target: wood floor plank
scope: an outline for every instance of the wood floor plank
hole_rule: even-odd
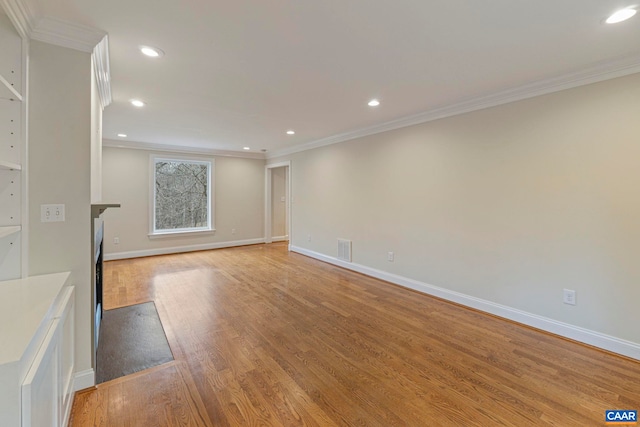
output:
[[[339,425],[378,426],[602,426],[605,409],[640,409],[640,363],[391,284],[287,251],[284,243],[106,262],[104,267],[105,305],[107,309],[154,300],[176,361],[99,385],[75,396],[71,426],[335,426]]]

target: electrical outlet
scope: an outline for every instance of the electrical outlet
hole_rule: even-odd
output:
[[[311,243],[311,235],[309,234],[307,239],[309,243],[310,241]]]
[[[394,260],[394,252],[390,251],[387,255],[387,259],[389,262],[393,262]]]
[[[117,245],[121,242],[120,241],[119,237],[114,237],[113,242],[116,246]]]
[[[563,289],[563,302],[566,304],[572,305],[576,305],[576,292],[575,290]]]
[[[233,235],[236,234],[236,230],[234,227],[231,231],[232,236]]]
[[[41,222],[65,222],[65,204],[47,204],[45,205],[41,205]]]

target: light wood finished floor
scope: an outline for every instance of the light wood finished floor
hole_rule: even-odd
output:
[[[71,426],[90,426],[337,426],[501,426],[603,426],[605,409],[640,409],[640,363],[537,331],[286,251],[283,243],[109,262],[105,266],[105,305],[107,309],[154,300],[176,361],[103,384],[75,396]]]

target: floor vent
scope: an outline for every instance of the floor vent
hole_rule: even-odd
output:
[[[351,262],[351,243],[353,243],[349,240],[342,239],[338,239],[338,251],[337,258],[342,261]]]

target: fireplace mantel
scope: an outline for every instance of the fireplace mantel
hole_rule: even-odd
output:
[[[91,218],[93,219],[97,218],[108,208],[117,208],[121,207],[121,203],[97,203],[95,204],[91,204]]]

